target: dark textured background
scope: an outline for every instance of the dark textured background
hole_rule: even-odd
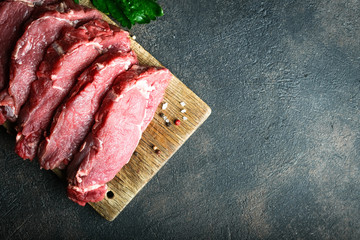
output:
[[[157,21],[147,25],[134,27],[131,32],[136,35],[139,43],[165,65],[191,89],[209,104],[214,112],[205,123],[168,162],[154,178],[113,222],[108,222],[98,215],[90,206],[80,207],[66,198],[64,185],[53,173],[40,170],[37,164],[22,160],[13,153],[15,139],[0,129],[0,239],[136,239],[360,239],[360,173],[359,105],[360,71],[360,4],[359,0],[304,1],[280,0],[275,1],[242,0],[199,0],[169,1],[159,0],[166,14]]]

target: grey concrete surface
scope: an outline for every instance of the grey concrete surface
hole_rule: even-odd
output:
[[[213,113],[204,124],[168,162],[154,178],[113,222],[107,222],[90,207],[79,207],[66,198],[64,185],[53,173],[38,169],[38,164],[21,160],[13,151],[15,138],[0,130],[0,239],[360,239],[360,177],[359,172],[360,162],[359,115],[360,97],[360,4],[358,0],[303,1],[287,0],[270,1],[248,0],[227,0],[171,1],[159,0],[166,14],[154,23],[134,27],[130,33],[137,35],[137,41],[211,106]]]

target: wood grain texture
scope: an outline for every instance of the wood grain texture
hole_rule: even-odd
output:
[[[99,203],[89,203],[96,211],[106,219],[110,221],[114,220],[116,217],[136,195],[150,180],[191,135],[207,118],[210,115],[211,111],[207,104],[188,88],[177,78],[174,75],[165,93],[163,102],[167,102],[168,106],[166,110],[161,110],[161,103],[158,109],[153,120],[143,134],[139,144],[136,150],[137,156],[133,155],[129,163],[123,167],[113,180],[108,183],[108,189],[115,195],[111,198],[107,197]],[[163,66],[154,57],[145,50],[136,42],[132,40],[132,49],[136,52],[140,64],[152,66]],[[160,110],[170,119],[171,126],[167,127],[163,118],[159,116]],[[183,123],[179,126],[173,125],[174,119],[180,119]],[[89,1],[79,1],[83,5],[93,7]],[[160,156],[156,154],[153,148],[154,144],[161,152]],[[104,19],[110,23],[115,24],[108,17],[104,16]],[[187,104],[184,108],[180,105],[183,100]],[[186,113],[179,112],[182,108],[186,109]],[[183,115],[189,118],[185,121],[182,120]],[[61,175],[60,171],[55,173]]]

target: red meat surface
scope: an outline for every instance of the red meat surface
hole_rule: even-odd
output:
[[[123,31],[117,28],[112,28],[105,22],[101,20],[94,20],[85,24],[78,28],[67,31],[62,38],[54,42],[48,49],[44,58],[37,71],[37,79],[31,84],[30,96],[28,101],[21,110],[19,115],[15,150],[18,155],[24,159],[28,159],[32,160],[36,155],[37,148],[43,134],[50,124],[56,109],[61,103],[71,89],[80,73],[87,67],[102,53],[110,49],[117,49],[127,53],[130,49],[130,41],[128,32]]]
[[[36,71],[40,63],[43,59],[45,53],[48,46],[59,37],[64,28],[73,26],[79,22],[86,22],[92,19],[101,19],[101,15],[99,11],[84,7],[76,6],[76,8],[68,8],[65,3],[61,3],[48,7],[40,8],[42,13],[43,12],[41,16],[30,23],[26,28],[24,33],[18,41],[12,55],[10,69],[10,76],[9,87],[0,93],[0,104],[2,112],[8,120],[15,121],[19,113],[21,106],[25,103],[29,96],[31,83],[37,79]],[[54,9],[49,11],[44,11],[44,9]]]
[[[133,51],[127,53],[117,52],[109,52],[101,56],[85,71],[81,75],[78,79],[77,83],[71,91],[69,97],[63,105],[59,107],[52,123],[50,134],[40,143],[38,156],[41,167],[45,169],[64,168],[78,149],[80,145],[89,131],[93,123],[94,116],[99,107],[104,95],[111,85],[113,81],[120,73],[129,69],[132,65],[137,63],[137,59]]]
[[[22,32],[21,29],[22,24],[29,18],[34,8],[22,2],[11,2],[5,1],[0,3],[0,50],[0,91],[6,86],[8,82],[9,68],[9,63],[11,52],[15,45],[16,41],[20,36]]]
[[[172,76],[168,69],[149,67],[143,67],[135,65],[129,70],[119,75],[114,82],[111,88],[104,99],[99,110],[95,116],[95,123],[86,138],[80,149],[68,166],[67,170],[68,186],[68,197],[79,204],[84,205],[88,202],[93,202],[100,201],[104,196],[106,192],[106,183],[110,181],[129,160],[140,140],[143,131],[149,123],[149,119],[152,119],[155,111],[162,99],[166,88]]]

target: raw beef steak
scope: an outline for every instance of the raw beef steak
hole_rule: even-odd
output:
[[[45,169],[64,168],[68,163],[77,150],[92,126],[95,113],[98,109],[104,95],[117,75],[124,71],[128,70],[132,65],[137,63],[137,59],[134,52],[123,53],[111,51],[99,57],[87,70],[82,73],[73,89],[71,91],[68,98],[63,105],[58,108],[51,126],[50,134],[40,144],[38,153],[40,166]]]
[[[117,28],[112,30],[106,22],[101,20],[94,20],[85,24],[78,28],[67,31],[62,38],[56,41],[49,47],[45,56],[37,72],[37,80],[32,83],[29,100],[20,111],[18,123],[18,131],[15,150],[18,155],[23,158],[32,160],[36,154],[37,147],[43,133],[47,128],[51,122],[54,112],[70,90],[79,74],[98,56],[109,49],[117,49],[127,53],[130,49],[130,41],[128,32],[123,31]]]
[[[0,91],[6,88],[8,84],[9,80],[9,68],[12,50],[13,50],[17,40],[23,33],[22,25],[27,21],[35,9],[41,8],[48,4],[54,3],[58,0],[47,0],[41,1],[33,0],[23,1],[9,0],[0,2],[0,49],[1,49],[0,56]],[[5,115],[7,114],[0,107],[0,126],[6,121]],[[41,7],[35,7],[35,5],[39,6]]]
[[[152,118],[157,107],[161,101],[166,88],[171,77],[171,73],[166,69],[150,67],[141,67],[135,64],[130,70],[119,75],[114,82],[112,87],[105,97],[99,110],[95,116],[95,123],[86,138],[80,149],[68,166],[67,170],[68,186],[68,197],[79,204],[84,205],[88,202],[93,202],[100,201],[104,197],[107,188],[106,183],[110,181],[129,160],[139,142],[143,131],[148,124],[148,120]]]
[[[6,118],[15,122],[21,107],[26,101],[29,95],[31,83],[38,78],[36,76],[36,71],[39,65],[42,60],[47,47],[60,36],[62,30],[67,27],[73,26],[79,22],[86,22],[92,19],[101,19],[101,15],[99,11],[84,7],[69,8],[64,3],[58,4],[57,10],[47,11],[38,18],[30,23],[27,27],[24,33],[18,41],[12,55],[10,74],[9,88],[0,93],[0,103],[1,109]]]
[[[15,45],[16,41],[20,36],[22,32],[21,29],[22,24],[29,18],[34,8],[22,2],[13,2],[5,1],[0,3],[0,50],[0,91],[6,86],[8,82],[9,68],[9,63],[11,52]]]

